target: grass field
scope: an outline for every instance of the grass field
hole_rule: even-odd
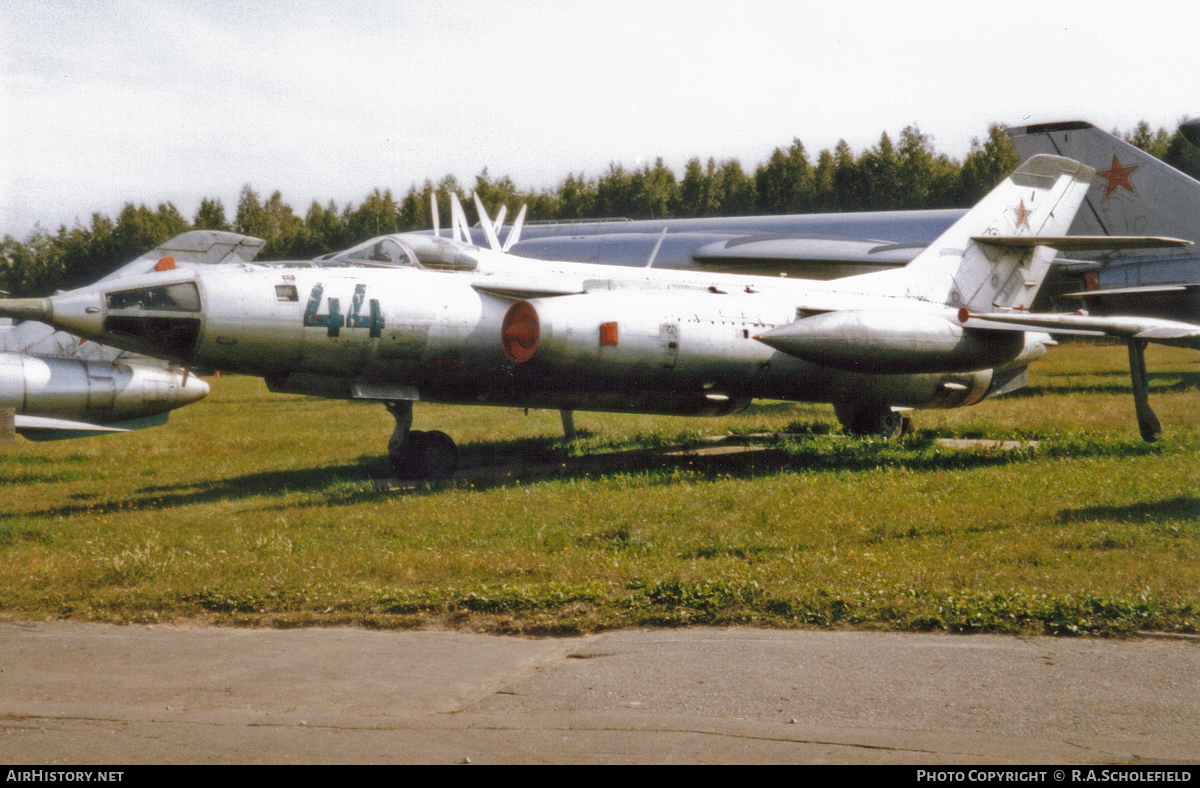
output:
[[[1167,434],[1157,445],[1138,438],[1123,345],[1064,345],[1033,367],[1028,389],[963,410],[916,413],[918,432],[901,444],[841,437],[830,407],[763,402],[736,416],[707,420],[578,413],[575,421],[585,435],[575,447],[563,443],[557,412],[417,405],[416,427],[451,433],[468,457],[523,452],[547,458],[696,442],[708,435],[786,431],[794,437],[751,439],[774,446],[776,452],[666,462],[622,470],[468,482],[389,492],[373,482],[388,473],[383,451],[393,423],[382,407],[269,394],[257,378],[216,378],[208,400],[175,413],[168,426],[126,435],[55,443],[19,442],[0,454],[0,617],[146,621],[190,618],[281,626],[348,623],[381,626],[449,626],[501,632],[581,632],[616,626],[749,623],[772,626],[865,626],[896,629],[1117,634],[1143,629],[1195,632],[1200,614],[1200,352],[1151,347],[1151,399]],[[938,447],[936,436],[1039,439],[1038,447],[1009,452]]]

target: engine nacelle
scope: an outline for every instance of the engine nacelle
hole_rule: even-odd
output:
[[[748,404],[756,387],[762,389],[773,350],[751,339],[752,334],[791,315],[794,307],[781,306],[759,296],[691,291],[643,293],[626,290],[595,292],[518,301],[510,305],[501,323],[500,338],[504,356],[515,365],[512,380],[525,401],[564,401],[579,409],[707,415],[735,412]]]
[[[608,293],[565,296],[514,302],[505,314],[501,328],[502,347],[507,359],[519,363],[534,361],[562,369],[603,368],[611,375],[635,367],[648,371],[674,368],[679,352],[680,312],[674,303],[637,294],[624,293],[616,297]],[[702,333],[693,330],[689,350],[693,357],[705,355],[710,343]],[[727,352],[726,343],[722,343],[716,355]]]
[[[969,372],[998,367],[1014,360],[1025,350],[1025,338],[1021,332],[966,328],[942,315],[910,311],[882,311],[846,310],[818,314],[763,333],[757,337],[763,343],[806,361],[834,368],[863,373],[904,374]]]

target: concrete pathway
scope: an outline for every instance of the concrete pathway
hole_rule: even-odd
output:
[[[1200,642],[1180,640],[1110,640],[737,629],[641,630],[577,638],[525,639],[438,631],[386,632],[349,629],[282,630],[39,622],[0,626],[0,760],[15,764],[92,763],[732,763],[1200,763]]]

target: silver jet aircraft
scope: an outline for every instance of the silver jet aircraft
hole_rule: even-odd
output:
[[[399,473],[444,477],[456,466],[455,444],[446,434],[411,432],[413,401],[695,415],[735,412],[755,398],[831,403],[850,431],[896,434],[902,422],[895,408],[949,408],[969,405],[1022,386],[1027,365],[1053,344],[1042,329],[1003,322],[1031,305],[1058,246],[1091,240],[1063,238],[1094,175],[1092,169],[1061,157],[1035,156],[904,268],[827,281],[532,261],[430,235],[411,248],[412,236],[384,236],[329,258],[296,264],[185,266],[46,298],[0,301],[0,315],[37,319],[85,337],[176,361],[264,376],[271,390],[383,402],[397,419],[388,454]]]

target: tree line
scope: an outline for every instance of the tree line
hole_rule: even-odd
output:
[[[798,137],[748,173],[737,160],[689,159],[680,177],[660,159],[635,169],[615,162],[599,177],[570,173],[554,190],[521,191],[508,176],[493,179],[485,168],[475,179],[474,188],[493,215],[504,204],[512,217],[522,204],[528,205],[528,220],[572,220],[618,216],[639,219],[970,207],[1017,167],[1020,161],[1001,125],[991,124],[984,139],[975,138],[963,162],[936,151],[930,138],[914,125],[904,128],[895,143],[885,131],[876,144],[856,155],[844,140],[812,159]],[[243,187],[232,219],[219,199],[204,198],[191,222],[170,202],[153,209],[127,202],[116,219],[94,212],[90,225],[61,226],[54,234],[37,228],[22,241],[7,234],[0,245],[0,289],[18,297],[42,295],[91,283],[175,235],[193,229],[228,230],[266,240],[260,259],[308,259],[383,234],[430,228],[430,197],[435,194],[445,225],[450,215],[450,193],[456,193],[470,212],[469,192],[452,176],[413,186],[398,200],[391,189],[374,189],[359,205],[313,202],[302,217],[275,191],[265,200],[249,185]],[[1188,144],[1179,131],[1153,130],[1143,120],[1124,139],[1195,177],[1200,178],[1200,152]]]

